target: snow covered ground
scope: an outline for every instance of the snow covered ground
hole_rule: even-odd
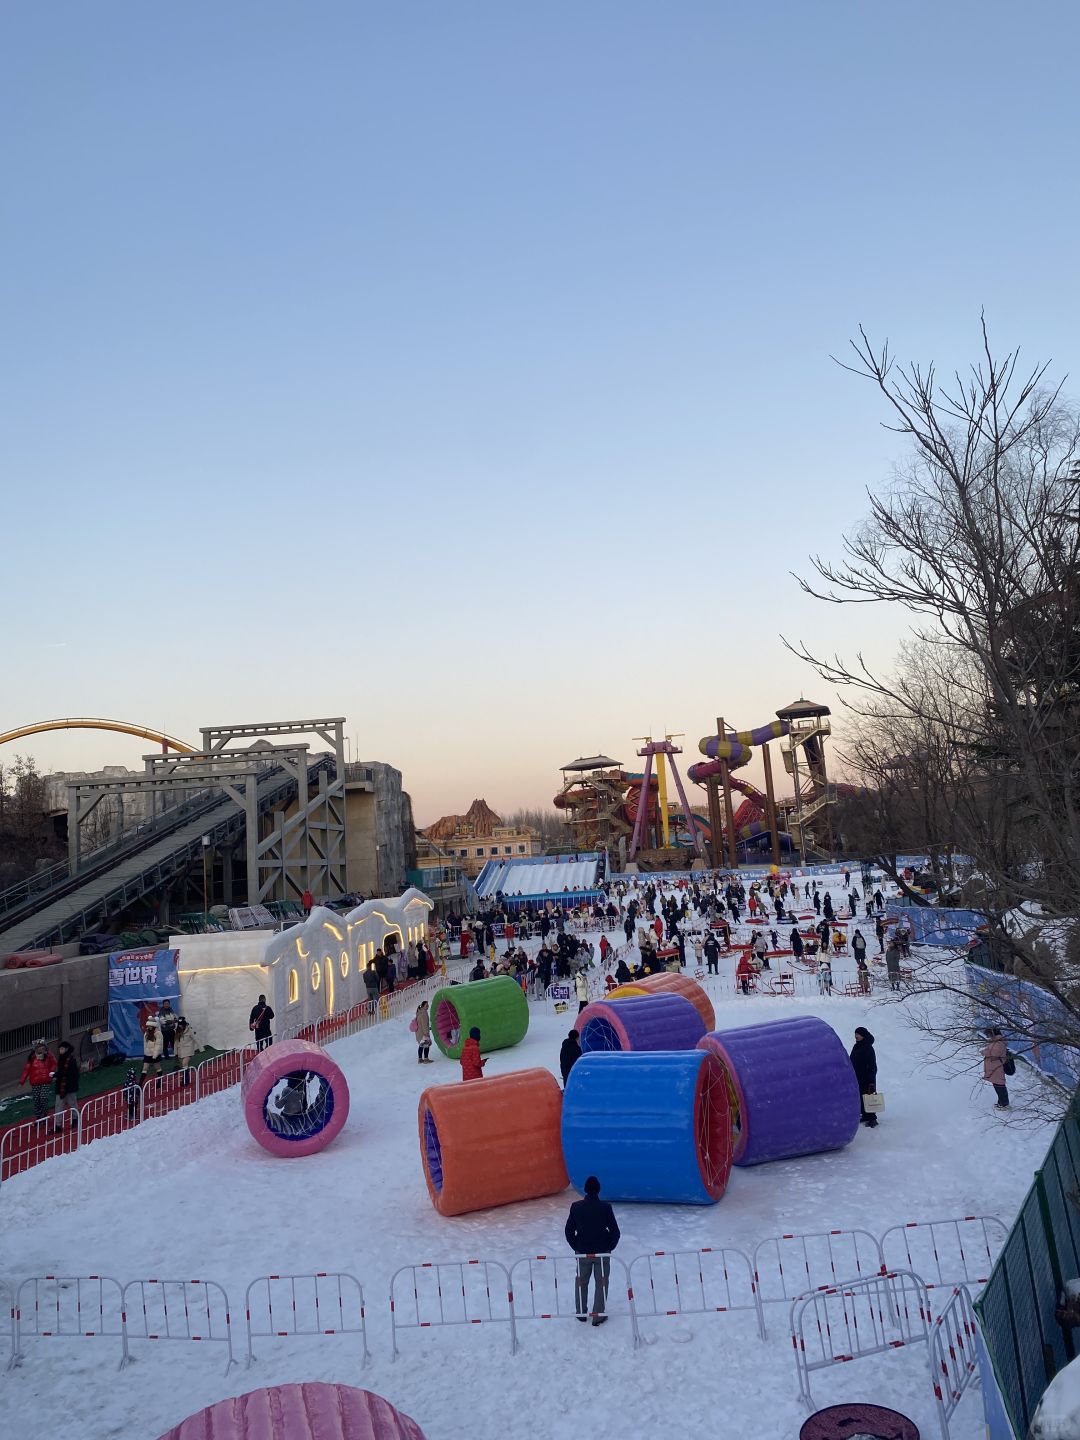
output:
[[[6,1183],[0,1193],[0,1276],[10,1279],[45,1274],[214,1279],[228,1290],[242,1356],[244,1287],[261,1274],[343,1270],[360,1278],[365,1287],[372,1362],[361,1368],[357,1337],[262,1341],[255,1366],[225,1375],[219,1348],[192,1344],[134,1345],[137,1362],[118,1373],[116,1341],[39,1339],[28,1343],[23,1364],[0,1380],[0,1411],[12,1433],[69,1431],[96,1440],[149,1440],[205,1404],[267,1383],[319,1379],[364,1385],[414,1416],[430,1440],[494,1440],[531,1434],[599,1440],[664,1431],[696,1439],[722,1434],[796,1438],[803,1419],[784,1305],[767,1307],[769,1339],[760,1343],[750,1314],[641,1319],[645,1346],[634,1352],[627,1319],[615,1317],[600,1330],[567,1322],[521,1324],[519,1353],[512,1359],[505,1325],[407,1331],[392,1362],[388,1297],[391,1273],[401,1264],[482,1257],[508,1263],[527,1254],[564,1253],[563,1224],[572,1193],[457,1219],[442,1219],[431,1207],[421,1169],[416,1128],[416,1098],[427,1084],[458,1081],[459,1067],[445,1060],[418,1068],[412,1036],[401,1019],[331,1047],[350,1083],[353,1107],[346,1129],[325,1153],[300,1161],[274,1160],[250,1140],[236,1089],[39,1167]],[[1050,1139],[1050,1130],[1003,1125],[974,1054],[970,1076],[951,1077],[933,1067],[926,1038],[907,1024],[904,1005],[849,997],[747,998],[732,993],[733,959],[723,959],[721,982],[712,984],[719,1028],[797,1013],[822,1015],[849,1045],[858,1023],[874,1031],[886,1110],[877,1131],[861,1130],[844,1152],[734,1171],[726,1195],[714,1208],[619,1205],[623,1255],[727,1245],[751,1252],[758,1241],[782,1233],[857,1227],[879,1234],[891,1224],[974,1214],[1011,1218]],[[914,1418],[925,1436],[938,1434],[923,1346],[818,1375],[813,1389],[819,1406],[862,1398],[894,1406]],[[528,1036],[519,1047],[490,1056],[488,1075],[539,1065],[557,1070],[558,1047],[571,1019],[534,1002]],[[979,1398],[968,1396],[953,1425],[953,1440],[973,1440],[982,1433]],[[852,963],[841,958],[834,967],[840,986]],[[1016,1091],[1040,1082],[1020,1073]]]

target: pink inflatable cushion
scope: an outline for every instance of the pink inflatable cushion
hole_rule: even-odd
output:
[[[308,1041],[288,1040],[273,1044],[257,1054],[245,1068],[241,1083],[241,1102],[246,1122],[254,1139],[272,1154],[286,1158],[298,1158],[318,1152],[331,1142],[345,1124],[349,1110],[349,1090],[344,1075],[324,1049]],[[292,1074],[307,1074],[318,1076],[329,1090],[323,1090],[324,1102],[318,1114],[309,1111],[309,1120],[292,1128],[283,1121],[277,1134],[268,1121],[266,1107],[268,1098],[277,1083]]]
[[[225,1399],[194,1414],[161,1436],[159,1440],[425,1440],[423,1433],[412,1419],[396,1410],[386,1399],[366,1390],[338,1384],[309,1382],[262,1388],[234,1398]]]

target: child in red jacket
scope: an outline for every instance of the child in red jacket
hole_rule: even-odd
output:
[[[56,1070],[56,1061],[43,1042],[39,1042],[30,1053],[19,1081],[20,1085],[30,1083],[33,1109],[35,1118],[40,1120],[50,1113],[53,1107],[53,1096],[49,1093],[52,1080]]]
[[[460,1060],[463,1082],[482,1077],[485,1062],[480,1053],[480,1030],[476,1027],[472,1027],[462,1049]]]

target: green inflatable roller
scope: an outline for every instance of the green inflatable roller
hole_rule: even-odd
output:
[[[448,1058],[459,1059],[470,1028],[478,1027],[481,1035],[480,1048],[484,1053],[514,1046],[527,1034],[529,1019],[528,1002],[520,985],[512,978],[503,976],[438,989],[430,1004],[432,1034],[439,1049]]]

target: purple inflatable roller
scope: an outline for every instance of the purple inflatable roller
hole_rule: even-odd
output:
[[[683,1051],[695,1049],[706,1033],[705,1024],[695,1006],[680,994],[660,992],[650,995],[598,1001],[589,1004],[578,1016],[575,1023],[582,1052],[611,1051],[635,1052],[642,1051]]]
[[[860,1121],[860,1094],[853,1068],[839,1036],[820,1018],[805,1016],[710,1033],[697,1043],[718,1056],[727,1071],[733,1128],[733,1164],[747,1166],[842,1148],[854,1138]]]

